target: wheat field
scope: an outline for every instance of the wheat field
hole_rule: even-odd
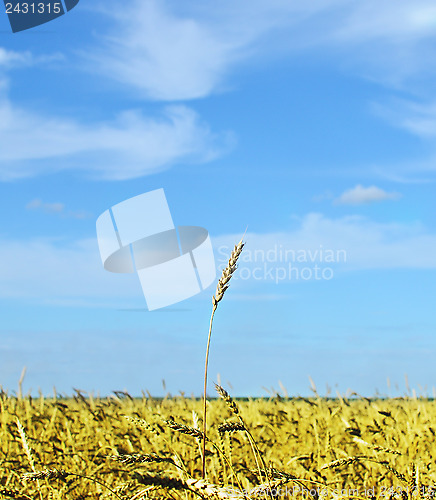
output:
[[[357,397],[330,399],[320,397],[289,399],[278,396],[268,399],[234,400],[221,387],[219,397],[208,401],[209,429],[206,447],[206,478],[201,480],[201,400],[181,397],[158,399],[147,397],[136,399],[119,392],[108,398],[100,399],[77,392],[72,399],[54,399],[9,396],[3,391],[0,398],[0,491],[3,498],[44,499],[120,498],[125,499],[156,498],[276,498],[280,497],[329,498],[433,498],[435,474],[434,448],[436,413],[436,402],[418,398],[371,400]]]

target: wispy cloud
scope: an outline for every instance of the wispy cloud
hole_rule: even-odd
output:
[[[62,60],[64,57],[61,53],[57,52],[50,54],[40,55],[36,56],[30,51],[17,51],[5,49],[4,47],[0,47],[0,69],[8,70],[12,68],[33,66],[34,65],[49,62]]]
[[[266,55],[272,47],[274,52],[294,52],[311,44],[319,35],[319,29],[307,35],[306,24],[324,13],[329,18],[329,11],[345,4],[345,0],[326,0],[307,3],[260,0],[216,3],[210,0],[201,3],[189,2],[178,4],[153,0],[135,0],[120,11],[117,2],[106,3],[99,9],[113,19],[113,27],[104,35],[100,36],[100,44],[91,48],[83,55],[91,71],[96,71],[136,89],[145,98],[160,100],[184,100],[204,97],[228,87],[226,78],[231,70]]]
[[[418,38],[434,38],[434,27],[436,20],[436,5],[430,0],[418,0],[412,3],[405,0],[399,0],[395,2],[395,10],[391,9],[393,5],[390,0],[370,0],[364,3],[355,4],[348,14],[348,23],[340,28],[339,33],[344,37],[363,41],[368,39],[379,40],[390,40],[394,42],[413,38],[410,42],[417,41]]]
[[[143,97],[160,100],[183,100],[207,96],[219,86],[228,67],[241,58],[239,51],[245,44],[240,38],[245,29],[241,25],[241,33],[237,35],[229,29],[225,37],[220,28],[215,31],[208,20],[176,14],[170,11],[167,3],[152,1],[134,1],[128,5],[124,5],[122,10],[110,8],[105,9],[106,13],[114,18],[115,27],[109,35],[102,38],[102,46],[86,52],[83,56],[91,63],[87,66],[93,71],[97,70],[103,74],[139,90]]]
[[[344,0],[325,0],[302,3],[296,2],[258,0],[237,2],[185,2],[181,4],[151,0],[135,0],[119,10],[119,3],[113,2],[101,8],[114,21],[111,30],[100,38],[100,43],[83,55],[91,62],[88,67],[138,90],[146,99],[177,100],[203,97],[225,88],[227,75],[237,65],[241,66],[263,57],[266,52],[287,55],[310,51],[327,53],[341,65],[345,64],[367,77],[374,78],[396,85],[419,72],[427,74],[434,72],[433,66],[434,24],[436,20],[436,10],[431,0],[418,0],[412,3],[406,0],[398,0],[394,7],[391,0],[372,0],[362,3],[351,3]]]
[[[88,177],[96,179],[121,180],[137,178],[169,168],[178,161],[209,162],[230,149],[234,143],[234,136],[230,133],[213,133],[194,110],[182,105],[167,106],[154,115],[147,115],[139,108],[123,110],[104,121],[92,122],[46,113],[37,113],[16,105],[8,96],[10,84],[9,71],[15,67],[27,67],[52,61],[64,57],[58,54],[36,55],[29,51],[21,52],[0,48],[0,181],[6,181],[66,170],[80,170]]]
[[[395,181],[408,183],[419,182],[434,182],[434,173],[436,170],[436,99],[404,99],[394,98],[383,102],[375,102],[371,104],[372,111],[387,122],[394,127],[402,129],[415,136],[427,142],[427,151],[425,156],[411,160],[409,160],[379,169],[381,174]]]
[[[433,140],[436,146],[436,101],[432,100],[426,102],[424,101],[401,99],[392,99],[385,103],[373,103],[372,106],[373,111],[394,126],[402,128],[415,135],[425,139]]]
[[[368,76],[376,77],[387,83],[401,85],[405,81],[419,77],[421,81],[423,77],[434,74],[435,69],[430,62],[434,57],[436,10],[434,3],[430,0],[419,0],[413,3],[406,0],[400,0],[394,4],[389,0],[370,0],[366,2],[352,4],[341,24],[335,28],[334,38],[337,42],[347,44],[347,51],[351,51],[356,65],[365,66]]]
[[[44,202],[40,199],[35,199],[27,203],[26,208],[30,210],[42,210],[48,213],[59,213],[64,211],[65,207],[66,206],[62,203],[57,202],[51,203]]]
[[[25,66],[30,65],[33,59],[30,51],[20,52],[15,51],[6,49],[0,46],[0,68],[5,68],[9,69],[12,66]]]
[[[68,217],[78,219],[83,219],[91,217],[92,214],[84,210],[76,211],[66,210],[65,204],[58,202],[45,202],[38,198],[32,200],[26,205],[26,209],[30,210],[34,210],[41,211],[48,214],[55,214],[60,215],[63,217]]]
[[[130,275],[114,276],[103,269],[96,240],[92,239],[86,239],[70,242],[57,238],[39,238],[24,241],[20,240],[2,239],[0,243],[0,297],[11,299],[25,299],[34,300],[40,303],[79,305],[88,302],[88,306],[115,304],[120,305],[127,304],[126,299],[141,298],[141,290],[136,276]],[[118,296],[120,300],[113,300]]]
[[[78,121],[55,116],[41,116],[16,107],[9,101],[5,99],[0,104],[0,135],[2,146],[0,150],[0,180],[5,181],[34,176],[43,173],[72,169],[81,170],[89,177],[99,179],[120,180],[137,178],[168,168],[177,161],[188,160],[195,162],[207,162],[221,154],[231,146],[233,138],[227,134],[213,134],[194,111],[184,106],[167,107],[160,116],[148,117],[138,110],[124,111],[111,121],[84,124]]]
[[[401,194],[397,192],[388,192],[376,186],[365,187],[359,184],[354,187],[343,192],[339,197],[334,200],[334,204],[357,205],[368,204],[388,200],[397,200],[401,198]]]
[[[332,267],[343,272],[352,272],[364,269],[436,269],[436,234],[418,222],[414,223],[382,223],[363,216],[346,216],[338,218],[330,218],[318,213],[310,213],[302,217],[295,218],[296,228],[290,231],[277,233],[248,233],[244,239],[247,243],[239,265],[240,269],[247,267],[247,276],[251,276],[251,283],[274,282],[275,269],[288,270],[289,265],[300,268],[308,266]],[[237,241],[237,235],[214,237],[213,242],[218,262],[221,266],[225,263],[225,258],[230,252],[234,241]],[[265,275],[265,280],[259,280],[251,273],[255,267],[260,267],[259,276]],[[265,273],[264,266],[268,269],[273,269],[272,274]],[[240,277],[244,280],[243,271]]]

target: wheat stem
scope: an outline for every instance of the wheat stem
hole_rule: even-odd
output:
[[[229,259],[227,267],[223,271],[220,279],[217,285],[216,293],[212,299],[213,306],[210,321],[205,360],[204,382],[203,401],[203,436],[202,459],[202,478],[205,479],[206,471],[206,461],[205,457],[207,422],[207,401],[206,397],[209,354],[213,320],[218,304],[222,299],[226,290],[229,286],[229,283],[234,272],[236,271],[238,259],[244,247],[244,243],[241,238],[239,243],[234,248]]]

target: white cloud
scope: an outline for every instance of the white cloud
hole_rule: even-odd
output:
[[[402,128],[415,135],[423,138],[432,140],[436,139],[436,101],[429,101],[427,102],[402,99],[393,99],[388,102],[383,104],[377,103],[373,103],[372,107],[373,111],[394,126]]]
[[[30,210],[34,210],[41,211],[45,213],[50,214],[60,215],[61,217],[65,217],[79,219],[85,219],[90,217],[93,215],[88,212],[84,210],[74,211],[70,210],[66,210],[65,204],[58,202],[45,202],[38,198],[32,200],[26,204],[26,209]]]
[[[340,204],[357,205],[366,204],[388,200],[396,200],[400,198],[402,194],[395,192],[388,192],[376,186],[365,187],[360,184],[342,193],[339,197],[334,200],[335,204]]]
[[[81,170],[89,177],[100,179],[117,180],[134,179],[166,169],[179,161],[202,162],[210,161],[229,149],[234,143],[234,136],[230,133],[214,134],[192,109],[182,105],[167,106],[158,114],[147,116],[139,109],[123,110],[110,120],[84,123],[76,119],[30,111],[17,106],[8,98],[9,80],[3,75],[13,67],[34,65],[63,58],[60,54],[44,55],[35,55],[28,51],[24,52],[11,51],[0,47],[0,181],[5,181],[36,176],[40,174],[72,169]]]
[[[318,213],[311,213],[296,219],[297,227],[291,231],[276,233],[248,233],[244,239],[246,246],[241,257],[240,270],[245,266],[252,269],[265,263],[268,268],[288,268],[289,262],[294,266],[312,266],[316,264],[329,267],[340,268],[341,272],[350,272],[365,269],[436,269],[436,235],[419,223],[402,224],[398,223],[381,223],[362,216],[349,216],[333,219]],[[233,246],[240,239],[237,234],[213,238],[218,264],[222,267]],[[332,256],[328,250],[333,250],[335,261],[328,262],[327,255]]]
[[[259,0],[236,2],[225,1],[217,3],[210,0],[201,3],[148,0],[135,0],[120,10],[116,1],[100,9],[114,20],[114,26],[107,35],[101,37],[101,45],[90,48],[83,56],[90,62],[88,69],[96,71],[137,89],[144,97],[159,100],[183,100],[204,97],[226,87],[225,78],[230,70],[253,59],[269,55],[271,46],[275,52],[282,52],[285,44],[286,52],[295,51],[309,44],[318,37],[319,30],[308,35],[303,27],[311,18],[324,13],[328,15],[329,9],[345,4],[345,0],[325,0],[302,3],[277,0]],[[293,41],[283,44],[283,31],[289,31],[284,39]]]
[[[436,8],[432,0],[418,0],[412,3],[405,0],[392,1],[392,0],[368,0],[363,3],[357,3],[347,10],[345,21],[336,31],[338,38],[345,40],[351,40],[355,42],[378,41],[386,41],[395,45],[403,43],[416,43],[420,40],[434,38],[434,27],[436,20]]]
[[[42,63],[62,60],[64,58],[61,53],[56,53],[38,56],[34,56],[30,51],[21,51],[21,52],[10,50],[0,47],[0,69],[9,69],[17,67],[26,67]]]
[[[82,304],[88,302],[88,305],[129,304],[128,300],[140,299],[142,291],[135,275],[115,275],[104,270],[101,261],[96,239],[86,239],[73,242],[65,242],[59,239],[40,239],[20,240],[2,239],[0,243],[0,297],[12,299],[29,299],[44,303],[72,305]]]
[[[153,1],[135,1],[128,5],[124,5],[122,11],[118,9],[107,9],[107,13],[116,19],[116,27],[111,34],[103,39],[103,47],[83,54],[91,61],[90,69],[97,69],[104,74],[140,90],[145,97],[164,100],[178,100],[202,97],[212,92],[221,81],[225,70],[240,57],[237,48],[245,43],[237,40],[241,35],[229,32],[225,37],[219,29],[215,34],[209,23],[190,17],[178,16],[170,12],[163,2],[157,2]],[[244,32],[243,26],[240,33]]]
[[[36,210],[40,209],[48,213],[59,213],[64,211],[65,205],[62,203],[57,202],[51,203],[44,202],[40,199],[34,199],[27,204],[25,208],[32,210]]]
[[[271,269],[306,266],[333,267],[342,273],[368,269],[436,269],[436,235],[420,224],[379,223],[364,217],[350,216],[333,219],[316,213],[310,213],[296,220],[296,227],[291,231],[272,233],[248,233],[244,238],[246,246],[239,262],[238,276],[265,263]],[[0,298],[25,299],[52,304],[102,306],[131,306],[132,302],[142,304],[143,298],[140,285],[135,274],[112,274],[103,269],[96,239],[85,239],[70,243],[59,239],[46,239],[16,240],[2,238],[0,242]],[[222,268],[240,235],[224,235],[213,238],[217,268]],[[261,286],[275,282],[268,275],[263,280],[252,278],[247,281]],[[306,254],[306,261],[294,261],[288,250],[293,250],[296,255]],[[329,261],[326,256],[329,249],[342,257],[333,262]],[[259,293],[264,294],[277,293],[268,288]],[[241,287],[245,288],[247,280],[241,280]],[[280,283],[290,283],[283,279]]]
[[[21,52],[14,51],[10,50],[0,47],[0,68],[9,68],[13,66],[27,66],[31,64],[33,59],[32,55],[29,51]]]
[[[288,56],[310,50],[329,54],[367,76],[396,84],[418,72],[432,73],[434,54],[434,23],[436,19],[436,8],[431,0],[419,0],[412,2],[405,0],[370,0],[362,3],[351,3],[344,0],[314,0],[310,2],[292,2],[281,0],[258,0],[234,2],[227,1],[179,2],[148,0],[136,0],[120,9],[117,0],[101,8],[113,21],[113,27],[108,34],[101,38],[101,44],[89,49],[84,56],[93,63],[87,67],[135,88],[147,98],[166,100],[177,100],[204,97],[223,88],[228,72],[236,66],[274,53]]]
[[[226,134],[218,135],[212,133],[195,112],[184,106],[167,107],[161,116],[152,118],[144,116],[141,111],[133,110],[122,112],[112,121],[87,124],[54,116],[41,116],[15,107],[6,99],[0,102],[0,180],[10,180],[37,175],[41,173],[72,169],[81,169],[90,177],[114,180],[133,179],[167,168],[177,161],[185,160],[205,162],[213,159],[229,147],[232,141],[231,136]]]
[[[385,120],[392,126],[402,129],[415,136],[426,141],[428,146],[429,152],[426,156],[413,160],[409,160],[402,162],[398,162],[394,165],[385,165],[381,168],[375,169],[376,173],[395,181],[409,183],[418,182],[434,182],[433,176],[436,169],[436,101],[431,99],[426,101],[417,99],[414,100],[402,99],[390,99],[384,103],[372,103],[372,111],[377,115]]]

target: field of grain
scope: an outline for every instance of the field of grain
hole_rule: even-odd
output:
[[[218,388],[220,397],[208,401],[208,428],[206,450],[206,477],[202,481],[201,428],[202,401],[182,397],[159,399],[148,397],[133,399],[128,394],[118,393],[108,398],[98,399],[77,392],[72,399],[52,399],[8,396],[4,391],[0,397],[0,492],[3,498],[48,499],[118,498],[122,499],[159,498],[270,498],[289,497],[302,498],[367,497],[434,498],[433,482],[436,478],[434,453],[436,402],[417,398],[371,400],[357,397],[329,399],[319,397],[291,399],[276,397],[268,399],[233,400],[222,388]]]

